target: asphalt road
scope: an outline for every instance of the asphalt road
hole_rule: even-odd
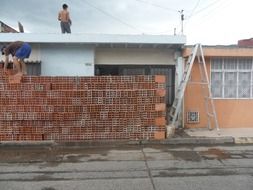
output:
[[[106,190],[190,190],[253,190],[253,146],[221,146],[217,147],[165,146],[157,146],[148,147],[138,146],[133,146],[113,148],[101,148],[69,147],[65,148],[55,147],[30,147],[22,148],[0,147],[0,190],[97,190],[101,189]]]

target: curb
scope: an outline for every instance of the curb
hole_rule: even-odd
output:
[[[25,146],[34,147],[52,146],[65,147],[75,147],[73,146],[80,147],[115,147],[137,145],[175,145],[173,146],[180,145],[230,145],[235,144],[235,139],[232,137],[185,137],[180,137],[176,138],[172,138],[164,140],[140,140],[142,141],[134,140],[127,141],[125,140],[117,140],[95,141],[73,142],[66,142],[44,141],[15,141],[7,142],[9,141],[1,142],[0,143],[0,148],[3,147],[27,147]],[[238,138],[236,142],[239,142]],[[253,139],[252,137],[252,141],[253,143]],[[242,138],[241,141],[243,141]]]
[[[0,147],[19,147],[32,146],[36,147],[43,146],[53,146],[57,144],[53,141],[0,141]]]
[[[234,140],[235,144],[253,144],[253,137],[235,137]]]
[[[199,138],[191,137],[187,137],[185,138],[172,138],[167,140],[163,140],[158,142],[148,141],[142,141],[142,144],[148,144],[152,145],[153,144],[170,145],[216,145],[227,144],[234,144],[234,140],[233,137],[217,137],[219,138],[213,137],[197,137]]]

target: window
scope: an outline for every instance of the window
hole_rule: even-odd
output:
[[[41,74],[41,62],[26,62],[27,72],[28,75],[33,75],[40,76]]]
[[[39,61],[35,61],[37,62],[25,62],[26,66],[27,74],[30,75],[40,76],[41,74],[41,62]],[[11,61],[7,66],[8,69],[13,69],[13,64]],[[4,62],[2,61],[0,61],[0,64],[4,64]]]
[[[253,72],[252,67],[252,58],[213,58],[211,61],[211,85],[212,93],[214,98],[253,98],[252,89],[252,76]]]

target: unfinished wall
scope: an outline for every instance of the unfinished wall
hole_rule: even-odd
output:
[[[25,76],[20,84],[10,84],[7,77],[2,76],[1,71],[0,80],[0,141],[46,140],[65,141],[78,141],[89,140],[112,139],[130,139],[134,140],[147,139],[161,139],[165,138],[165,92],[164,88],[165,76],[117,76],[113,77],[109,76],[91,77],[45,77]]]

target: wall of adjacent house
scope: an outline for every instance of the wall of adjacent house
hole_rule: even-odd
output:
[[[143,48],[97,48],[96,51],[95,60],[95,64],[112,65],[174,65],[176,64],[175,55],[175,50],[171,49],[164,49],[156,48],[149,49]]]
[[[231,98],[229,99],[215,98],[214,100],[218,121],[220,128],[253,128],[253,99],[248,98],[242,99]],[[203,91],[200,85],[188,83],[185,94],[184,105],[184,126],[187,128],[198,128],[207,127],[207,123],[208,124],[204,98]],[[187,111],[196,111],[200,113],[200,122],[192,124],[187,123]],[[198,63],[194,64],[190,80],[190,82],[199,82],[201,78],[200,75]],[[210,58],[206,59],[208,73],[210,79]],[[212,120],[212,127],[215,127]],[[243,52],[239,55],[243,56]]]
[[[41,70],[41,75],[48,76],[94,76],[94,48],[92,47],[81,45],[59,44],[40,44]]]
[[[201,80],[199,67],[197,62],[195,62],[193,66],[190,78],[188,84],[186,88],[184,102],[184,121],[185,127],[190,128],[194,127],[198,128],[207,126],[207,117],[205,113],[205,108],[204,93],[203,90],[199,84],[195,84],[196,82],[200,82]],[[187,123],[187,112],[199,112],[200,114],[200,122],[198,123],[191,124]],[[207,63],[208,73],[210,73],[210,66],[209,61],[205,62]]]
[[[84,45],[57,44],[40,44],[34,43],[29,45],[33,46],[32,47],[32,51],[29,59],[25,59],[25,61],[30,62],[41,62],[41,75],[44,76],[94,76],[94,48],[90,46]],[[4,56],[1,56],[1,61],[4,61]],[[12,58],[10,55],[10,61]]]

